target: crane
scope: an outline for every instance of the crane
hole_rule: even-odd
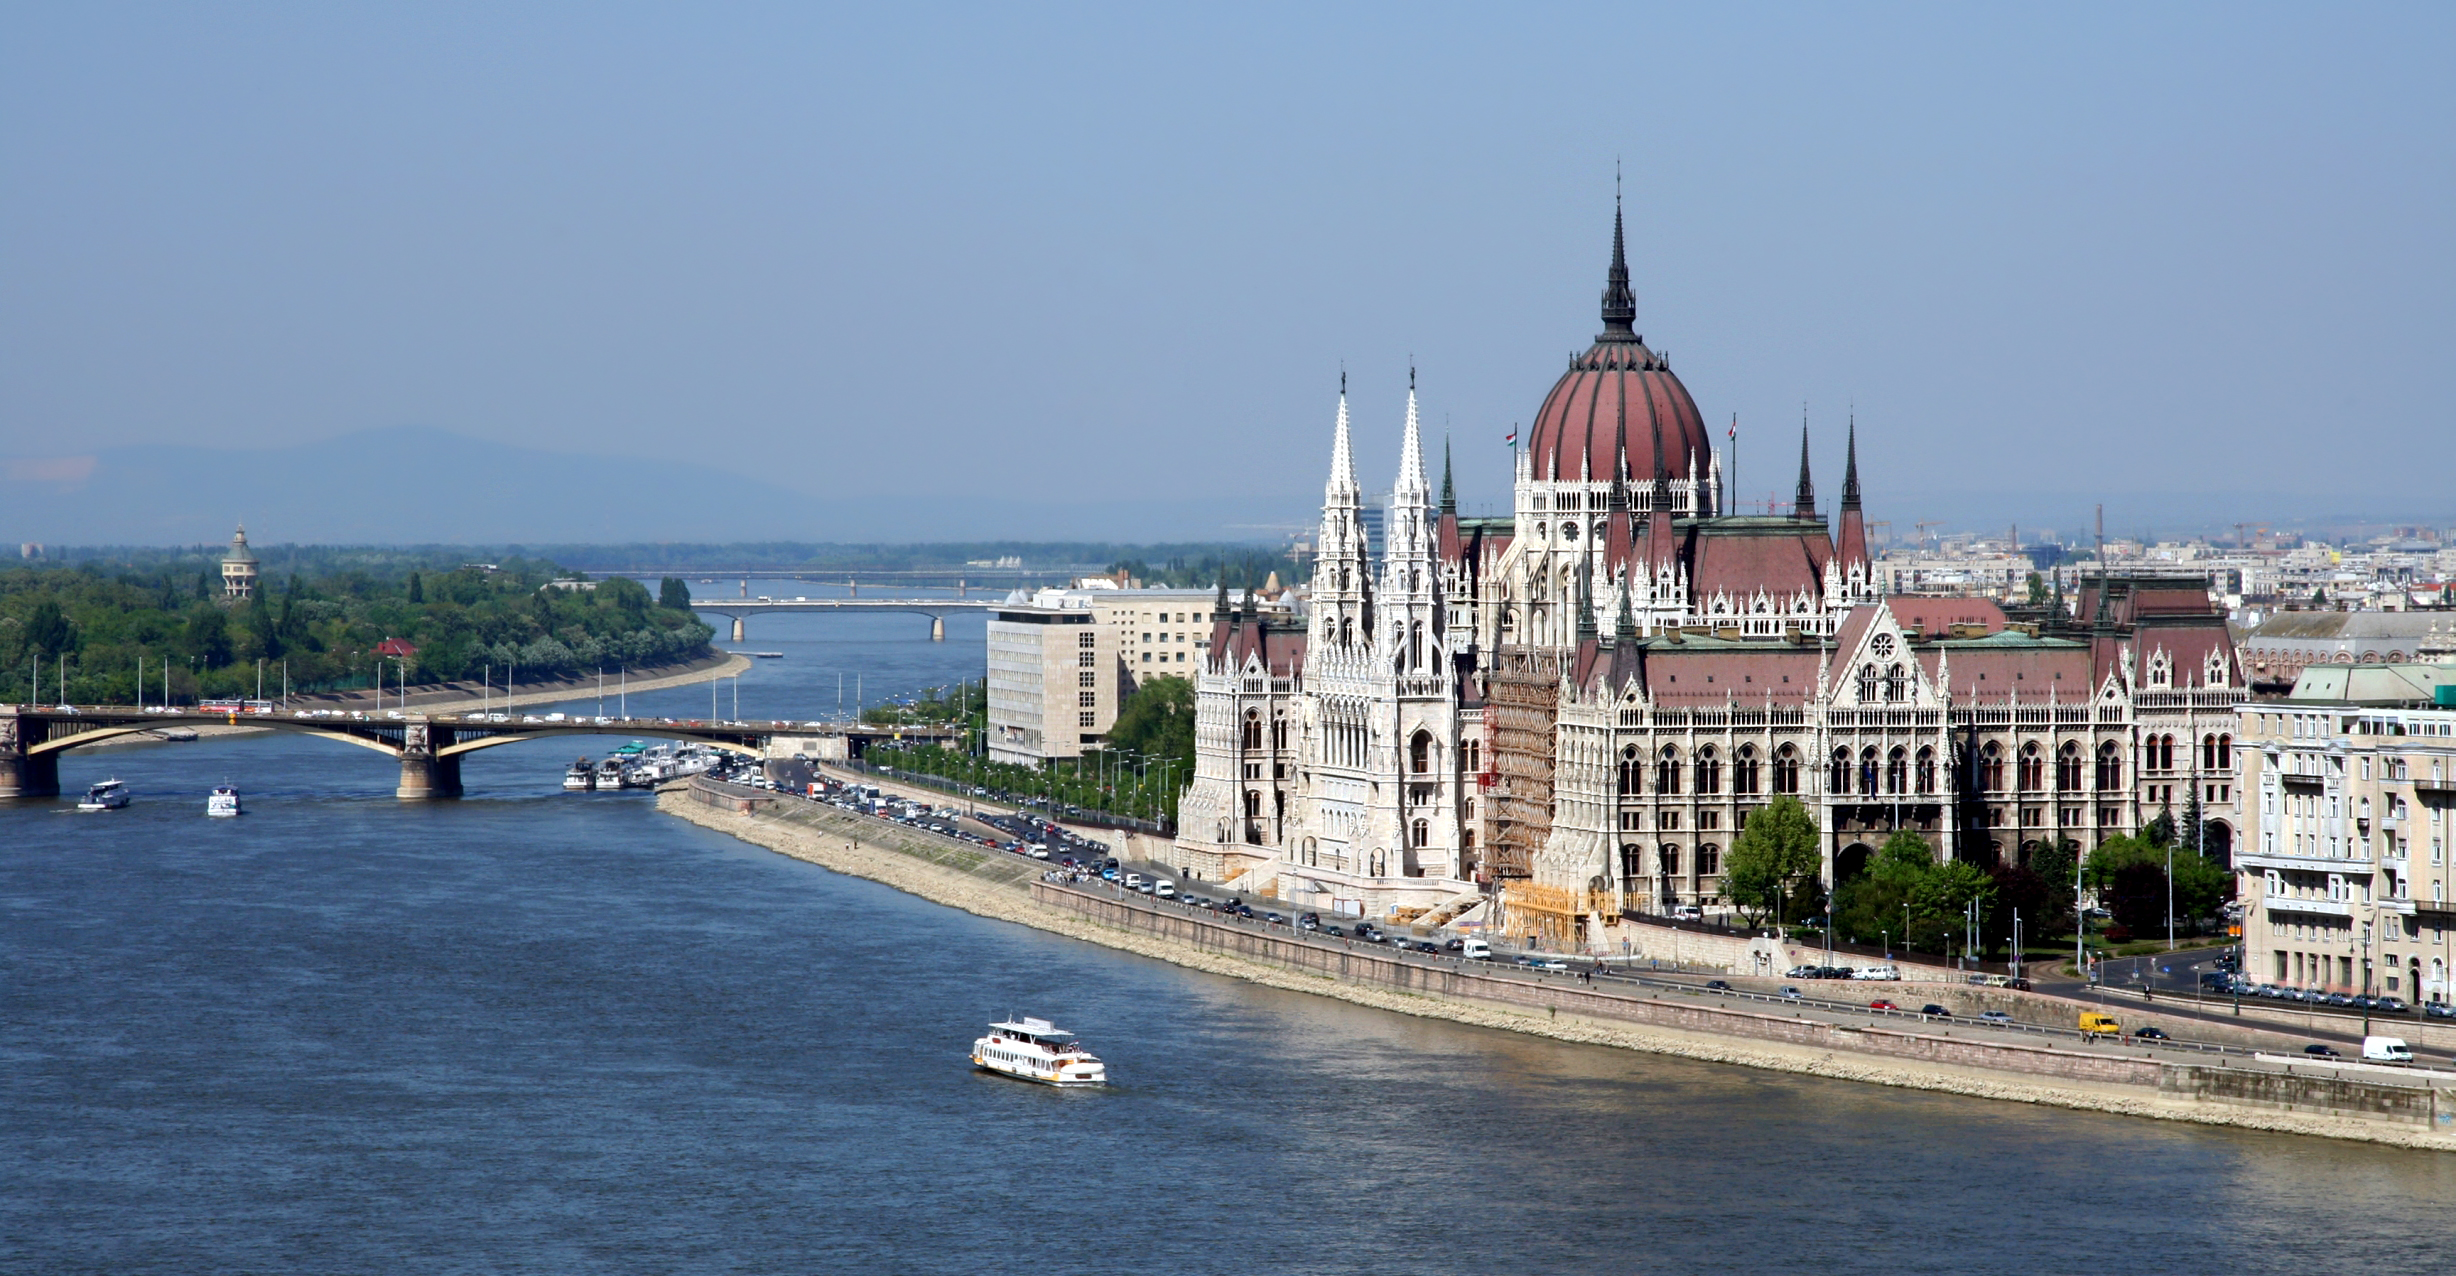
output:
[[[1927,529],[1944,526],[1943,522],[1936,520],[1920,520],[1914,524],[1918,534],[1918,540],[1923,543],[1928,539]]]

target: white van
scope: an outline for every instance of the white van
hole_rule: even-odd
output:
[[[1153,894],[1158,898],[1167,899],[1175,898],[1176,893],[1172,879],[1155,879]]]
[[[1123,884],[1126,890],[1137,891],[1141,890],[1144,879],[1139,873],[1129,872],[1124,875]]]
[[[2360,1057],[2366,1062],[2404,1065],[2414,1063],[2414,1054],[2408,1044],[2400,1038],[2381,1036],[2365,1036]]]
[[[1492,952],[1489,944],[1485,939],[1478,937],[1470,937],[1462,940],[1461,955],[1464,959],[1487,961],[1492,960]]]
[[[1693,904],[1675,906],[1673,913],[1674,919],[1679,921],[1696,922],[1702,922],[1702,910],[1700,906]]]
[[[1897,981],[1902,978],[1898,966],[1890,965],[1879,965],[1855,968],[1851,976],[1854,980],[1867,981]]]

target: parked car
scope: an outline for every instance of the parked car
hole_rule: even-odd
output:
[[[2374,1010],[2383,1013],[2404,1014],[2410,1011],[2410,1006],[2400,998],[2393,996],[2379,996],[2374,1003]]]
[[[2448,1019],[2456,1019],[2456,1004],[2434,1001],[2423,1005],[2422,1012],[2426,1017]]]

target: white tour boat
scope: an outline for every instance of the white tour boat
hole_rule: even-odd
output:
[[[972,1061],[981,1069],[1053,1086],[1092,1086],[1105,1084],[1105,1065],[1069,1033],[1042,1019],[1027,1017],[991,1024],[988,1035],[975,1041]]]
[[[215,787],[209,794],[206,813],[210,817],[235,817],[243,813],[239,791],[232,785],[224,784]]]
[[[85,796],[78,802],[77,810],[90,812],[124,808],[129,805],[130,795],[125,783],[113,777],[92,785]]]
[[[574,762],[567,771],[562,787],[567,791],[588,791],[593,787],[594,763],[589,759],[583,758]]]

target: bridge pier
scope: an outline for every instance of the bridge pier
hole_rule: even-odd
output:
[[[59,795],[58,753],[36,754],[10,753],[0,754],[0,800],[36,800],[54,798]]]
[[[23,710],[14,708],[0,715],[0,799],[46,799],[59,794],[58,755],[54,752],[33,753],[34,748],[50,739],[50,722],[44,717],[27,715]]]
[[[405,753],[401,759],[401,774],[395,797],[406,801],[448,799],[462,797],[461,755],[453,755],[439,758]]]
[[[745,618],[738,615],[732,618],[731,631],[731,642],[740,643],[746,641],[746,631]]]
[[[946,638],[944,616],[933,615],[931,619],[931,641],[936,642],[944,642]]]

